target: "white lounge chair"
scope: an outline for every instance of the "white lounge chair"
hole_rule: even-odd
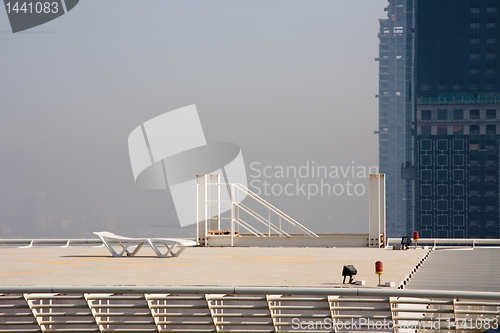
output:
[[[93,233],[98,236],[106,247],[114,257],[120,257],[125,254],[128,256],[135,256],[145,243],[149,244],[158,257],[163,258],[167,257],[169,254],[173,257],[179,256],[187,246],[196,246],[196,242],[194,240],[167,238],[130,238],[116,235],[110,232],[102,231]],[[114,250],[110,243],[119,243],[123,250],[119,253]],[[167,251],[163,254],[156,245],[165,245]],[[127,249],[132,246],[136,246],[132,252]],[[177,252],[173,250],[178,249]]]

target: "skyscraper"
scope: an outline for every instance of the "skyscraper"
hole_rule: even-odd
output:
[[[380,19],[379,44],[379,55],[376,59],[379,63],[379,92],[377,96],[379,100],[379,130],[375,132],[379,137],[379,171],[386,174],[386,221],[388,237],[397,237],[406,235],[406,198],[405,194],[406,188],[406,180],[401,179],[401,166],[406,160],[405,132],[406,108],[405,102],[406,96],[406,33],[407,26],[406,21],[406,0],[389,0],[386,8],[387,14],[387,19]]]
[[[458,238],[499,238],[499,218],[500,92],[500,65],[498,56],[500,31],[499,0],[415,0],[415,46],[414,81],[415,125],[415,226],[421,237]]]

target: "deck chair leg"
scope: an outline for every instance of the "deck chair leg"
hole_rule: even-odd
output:
[[[119,257],[121,256],[123,252],[119,254],[115,251],[107,241],[103,237],[99,236],[99,237],[102,241],[106,248],[109,250],[113,257]]]
[[[172,256],[175,257],[179,256],[184,250],[185,250],[186,246],[182,246],[175,252],[171,252]],[[176,248],[176,245],[175,246]]]
[[[170,246],[168,246],[168,244],[164,242],[165,243],[161,243],[164,244],[167,250],[163,255],[160,250],[158,248],[154,243],[154,242],[149,239],[148,238],[148,242],[153,250],[159,258],[164,258],[168,256],[170,254],[172,254],[172,252],[171,252],[175,246],[176,245]]]

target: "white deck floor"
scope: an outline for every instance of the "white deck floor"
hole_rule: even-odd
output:
[[[226,286],[288,286],[343,287],[341,272],[344,265],[351,264],[358,269],[356,280],[366,280],[365,287],[376,287],[379,281],[374,268],[376,260],[382,261],[384,266],[383,282],[395,282],[397,287],[400,283],[429,250],[411,249],[407,251],[396,251],[385,249],[355,248],[257,248],[253,247],[187,248],[179,258],[156,258],[151,248],[144,248],[138,257],[112,258],[105,247],[76,246],[65,247],[0,248],[0,285],[133,285]]]

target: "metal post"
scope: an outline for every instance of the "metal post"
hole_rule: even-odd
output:
[[[231,228],[230,245],[231,247],[234,246],[234,225],[235,213],[235,209],[234,192],[235,194],[234,184],[231,184],[231,194],[230,192],[231,200]]]
[[[207,229],[208,225],[207,216],[207,175],[196,175],[197,191],[197,221],[198,225],[197,232],[197,242],[199,246],[207,246]]]
[[[220,230],[220,214],[221,208],[220,210],[221,205],[220,200],[221,202],[220,183],[220,174],[212,174],[208,176],[209,184],[218,184],[216,185],[208,185],[208,190],[207,188],[209,203],[208,202],[209,210],[209,215],[208,213],[209,221],[209,230]]]

